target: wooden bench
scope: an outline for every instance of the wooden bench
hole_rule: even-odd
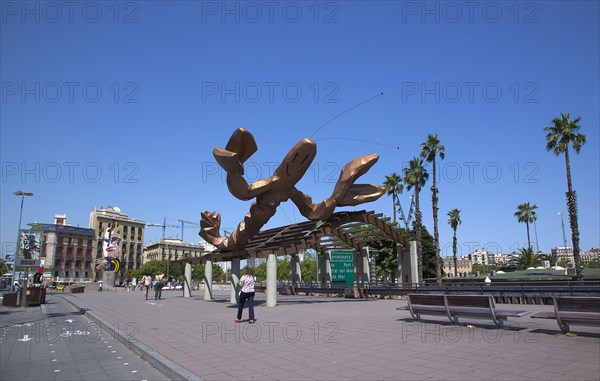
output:
[[[562,332],[567,333],[571,330],[569,324],[575,325],[600,326],[600,297],[581,297],[559,296],[553,298],[554,308],[554,312],[540,312],[531,316],[531,318],[546,319],[556,319],[558,325]]]
[[[454,295],[432,294],[408,294],[408,309],[415,320],[420,321],[422,315],[439,315],[448,317],[451,322],[458,324],[458,317],[487,318],[492,320],[498,327],[502,328],[505,320],[509,317],[521,317],[529,313],[528,311],[512,310],[502,310],[495,307],[493,297],[489,295]]]

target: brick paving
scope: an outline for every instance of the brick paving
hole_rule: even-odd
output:
[[[203,301],[203,292],[195,292],[191,298],[183,298],[181,292],[163,292],[163,301],[145,300],[141,291],[64,294],[66,300],[86,311],[90,318],[111,326],[130,338],[129,348],[145,353],[142,357],[167,374],[149,358],[153,358],[171,371],[170,378],[216,380],[600,380],[600,329],[596,327],[572,326],[575,337],[563,336],[554,320],[531,319],[527,316],[509,319],[504,330],[497,329],[490,320],[461,319],[461,324],[456,326],[440,317],[432,317],[425,323],[414,322],[407,311],[400,311],[395,308],[406,305],[406,301],[372,299],[368,300],[278,295],[278,306],[272,309],[265,306],[266,294],[257,294],[256,324],[234,324],[236,307],[229,303],[229,292],[214,292],[215,301]],[[499,305],[503,308],[524,309],[533,312],[553,310],[551,306],[523,305]]]

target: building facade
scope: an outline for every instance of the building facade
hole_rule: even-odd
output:
[[[571,247],[561,247],[559,246],[551,249],[551,254],[556,255],[557,255],[558,261],[559,262],[565,262],[567,263],[569,267],[574,267],[574,261],[573,248]]]
[[[170,259],[171,260],[176,260],[184,258],[195,258],[212,251],[215,247],[210,244],[202,241],[200,244],[186,243],[179,239],[165,238],[160,241],[149,244],[144,249],[143,259],[144,263],[149,261]]]
[[[477,249],[476,251],[469,255],[470,261],[471,259],[472,264],[489,265],[494,265],[494,254],[490,253],[483,249]]]
[[[66,215],[55,215],[55,224],[35,223],[31,224],[33,230],[42,231],[43,237],[41,256],[44,260],[43,272],[45,281],[49,282],[62,280],[66,281],[79,282],[92,280],[94,276],[93,261],[95,230],[71,226],[66,223]]]
[[[121,249],[118,258],[122,264],[119,272],[123,277],[127,270],[132,270],[139,269],[143,264],[144,236],[145,222],[131,218],[126,214],[122,213],[121,209],[117,207],[108,207],[104,209],[95,208],[90,214],[89,227],[95,231],[94,247],[95,259],[103,258],[103,247],[102,242],[107,228],[112,224],[117,224],[120,229],[121,237]],[[94,276],[98,279],[100,275],[97,271]]]
[[[470,259],[462,257],[457,259],[457,273],[460,277],[460,275],[470,274],[472,271],[472,263]],[[453,257],[444,257],[444,271],[447,276],[454,276],[455,272],[454,269],[454,261]]]

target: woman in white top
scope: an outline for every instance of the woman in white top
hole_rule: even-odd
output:
[[[239,302],[237,316],[235,320],[236,323],[241,323],[242,315],[243,310],[245,302],[248,301],[249,317],[248,324],[254,324],[255,320],[254,311],[254,300],[255,292],[254,287],[255,281],[253,275],[253,271],[251,267],[246,267],[244,271],[244,275],[240,278],[240,285],[241,289]]]

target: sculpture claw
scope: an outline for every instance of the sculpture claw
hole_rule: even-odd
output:
[[[208,242],[218,247],[226,238],[220,236],[219,232],[221,223],[221,217],[220,213],[216,212],[210,212],[206,211],[201,214],[201,219],[200,223],[201,229],[199,235]]]
[[[375,190],[372,188],[364,188],[364,186],[360,186],[362,190],[358,190],[358,188],[354,187],[354,195],[347,195],[353,187],[355,181],[369,170],[378,160],[379,156],[375,154],[366,155],[353,160],[343,167],[333,192],[332,197],[337,201],[338,205],[355,205],[362,202],[348,203],[348,196],[351,199],[361,195],[363,191],[369,194]],[[382,195],[380,194],[373,199],[379,198]]]
[[[352,206],[377,200],[386,192],[384,187],[382,186],[370,184],[353,184],[350,188],[344,197],[339,201],[338,200],[337,206]]]
[[[252,134],[246,130],[242,128],[237,128],[234,132],[230,138],[225,149],[234,153],[237,154],[239,160],[242,164],[251,156],[257,151],[257,146],[254,138]]]

